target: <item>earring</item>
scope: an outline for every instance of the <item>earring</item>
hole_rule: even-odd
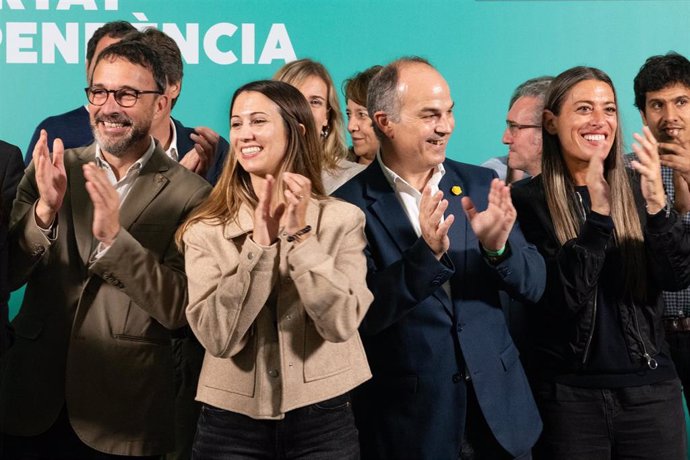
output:
[[[328,137],[330,131],[328,126],[324,126],[322,127],[321,136],[324,140],[325,139]]]

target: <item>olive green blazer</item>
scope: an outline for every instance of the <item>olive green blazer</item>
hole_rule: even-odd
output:
[[[174,449],[173,418],[173,364],[169,331],[185,324],[184,308],[187,302],[187,292],[182,255],[174,244],[174,233],[187,214],[209,193],[210,187],[205,181],[168,158],[158,145],[119,209],[122,229],[111,247],[97,260],[92,257],[98,243],[92,235],[93,206],[85,187],[82,165],[95,159],[95,143],[88,147],[66,150],[64,160],[68,183],[65,198],[57,217],[57,235],[51,240],[35,224],[34,207],[38,197],[34,166],[30,165],[20,185],[12,213],[9,236],[10,266],[10,285],[15,288],[27,283],[20,312],[13,322],[16,332],[16,343],[0,360],[0,430],[8,434],[28,436],[40,434],[51,427],[65,403],[73,429],[84,443],[100,451],[121,455],[155,455]]]

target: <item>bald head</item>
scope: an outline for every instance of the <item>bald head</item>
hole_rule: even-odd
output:
[[[447,143],[454,128],[453,103],[448,84],[441,74],[426,61],[416,58],[406,58],[395,61],[384,68],[381,72],[386,71],[382,78],[380,72],[375,78],[379,82],[372,92],[371,84],[369,95],[372,99],[368,103],[368,108],[379,136],[386,165],[404,177],[422,174],[444,161]]]

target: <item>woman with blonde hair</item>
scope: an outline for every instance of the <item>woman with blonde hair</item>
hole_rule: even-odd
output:
[[[682,289],[690,283],[690,241],[676,212],[668,207],[662,183],[657,142],[646,126],[643,135],[635,134],[633,172],[625,168],[616,94],[610,78],[599,69],[575,66],[554,79],[547,94],[543,122],[542,174],[511,190],[518,220],[527,240],[535,244],[547,263],[547,287],[542,300],[530,310],[529,327],[534,344],[526,363],[545,428],[533,456],[550,460],[630,459],[685,459],[686,443],[680,383],[664,342],[661,291]]]
[[[366,285],[364,216],[357,207],[325,196],[320,176],[322,157],[314,122],[306,100],[294,87],[278,81],[258,81],[241,86],[232,97],[230,120],[231,151],[222,175],[209,197],[181,227],[177,237],[183,246],[189,287],[188,321],[206,351],[196,397],[203,403],[193,450],[193,459],[271,458],[359,458],[358,438],[350,405],[349,391],[371,377],[357,329],[373,298]]]
[[[348,152],[345,140],[345,129],[344,120],[337,94],[331,76],[327,70],[321,63],[308,59],[300,59],[287,64],[277,71],[272,79],[288,83],[297,88],[304,96],[309,104],[316,124],[316,128],[320,134],[323,150],[323,167],[322,178],[326,193],[330,194],[366,167],[348,160]]]

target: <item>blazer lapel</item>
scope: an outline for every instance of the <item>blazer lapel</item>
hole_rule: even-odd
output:
[[[95,142],[76,155],[77,161],[71,163],[69,167],[69,181],[72,218],[74,225],[75,237],[79,254],[85,265],[87,265],[93,248],[93,233],[92,229],[93,221],[93,205],[91,200],[85,187],[85,180],[82,166],[87,163],[95,160]]]
[[[157,144],[153,154],[141,171],[139,176],[135,181],[130,191],[120,209],[120,223],[123,228],[129,229],[134,222],[160,192],[169,182],[166,172],[170,169],[166,161],[166,156]]]
[[[439,189],[444,193],[444,197],[448,200],[449,205],[446,211],[446,216],[453,213],[455,220],[449,231],[450,245],[449,255],[455,266],[455,279],[462,279],[466,268],[466,257],[468,240],[469,222],[465,214],[461,201],[462,197],[467,196],[465,185],[460,177],[451,168],[446,168],[446,172],[443,177],[439,185]],[[456,290],[459,287],[453,286]]]
[[[367,193],[372,202],[369,207],[372,214],[376,216],[389,235],[391,240],[397,247],[401,253],[414,244],[418,237],[395,193],[388,182],[378,162],[374,160],[374,164],[369,167],[364,174],[368,175],[365,180],[367,189]]]

